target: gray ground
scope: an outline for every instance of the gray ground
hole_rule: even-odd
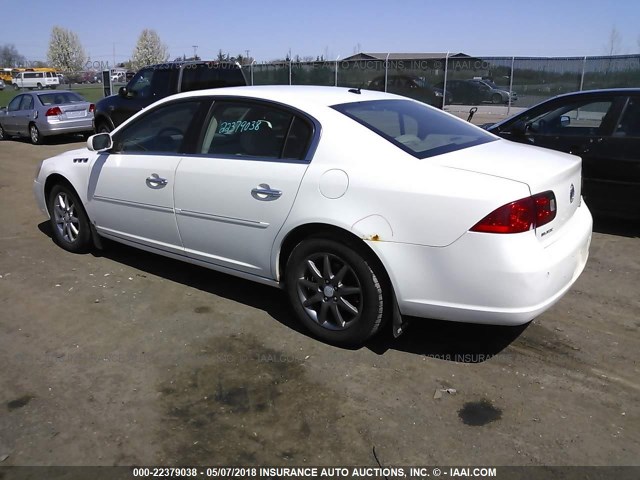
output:
[[[640,465],[640,368],[638,361],[640,314],[640,242],[637,229],[620,224],[599,224],[585,272],[564,300],[522,329],[427,322],[413,323],[406,335],[395,341],[385,334],[359,350],[338,349],[312,339],[296,325],[280,291],[110,243],[102,254],[72,255],[54,245],[32,199],[31,182],[39,160],[81,145],[65,138],[40,147],[14,140],[0,143],[0,361],[0,465],[236,464],[321,465],[355,464],[376,466],[372,447],[384,465],[414,464],[551,465]]]

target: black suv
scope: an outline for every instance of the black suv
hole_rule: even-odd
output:
[[[178,62],[155,65],[146,67],[137,72],[125,87],[121,87],[117,95],[113,95],[100,100],[96,105],[94,121],[94,128],[96,132],[101,133],[111,131],[136,113],[157,100],[176,93],[203,89],[247,85],[242,69],[237,63],[226,62],[201,61],[197,62]]]

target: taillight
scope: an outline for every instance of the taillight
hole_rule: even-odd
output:
[[[45,116],[54,116],[61,115],[62,113],[61,109],[57,106],[55,107],[49,108],[46,112]]]
[[[539,194],[512,202],[497,209],[485,217],[473,227],[469,230],[476,232],[495,233],[519,233],[534,229],[550,222],[556,217],[556,202],[555,197],[552,191],[547,191]]]
[[[94,113],[95,111],[95,104],[91,103],[89,106],[89,113]]]

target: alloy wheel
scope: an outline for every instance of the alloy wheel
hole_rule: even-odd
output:
[[[33,144],[37,144],[39,141],[39,132],[36,126],[34,125],[33,124],[30,128],[30,134],[31,140]]]
[[[75,242],[80,232],[80,223],[76,209],[76,207],[71,198],[64,192],[59,192],[55,199],[53,212],[55,223],[61,238],[65,241],[69,243]]]
[[[363,293],[361,284],[353,268],[343,259],[334,254],[326,253],[318,253],[309,256],[299,265],[297,275],[297,291],[299,300],[306,314],[315,322],[322,327],[332,330],[345,330],[360,318],[363,304]]]

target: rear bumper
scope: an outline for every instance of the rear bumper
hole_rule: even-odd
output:
[[[41,122],[37,123],[38,128],[43,136],[47,136],[68,133],[79,133],[93,131],[92,117],[84,117],[86,118],[49,122]]]
[[[378,253],[392,280],[401,313],[406,315],[462,322],[504,325],[520,325],[528,322],[555,304],[570,288],[582,272],[587,262],[592,230],[592,217],[584,203],[556,235],[553,242],[545,246],[536,238],[535,231],[511,235],[502,235],[468,232],[451,245],[439,248],[388,242],[369,242],[370,246]]]

